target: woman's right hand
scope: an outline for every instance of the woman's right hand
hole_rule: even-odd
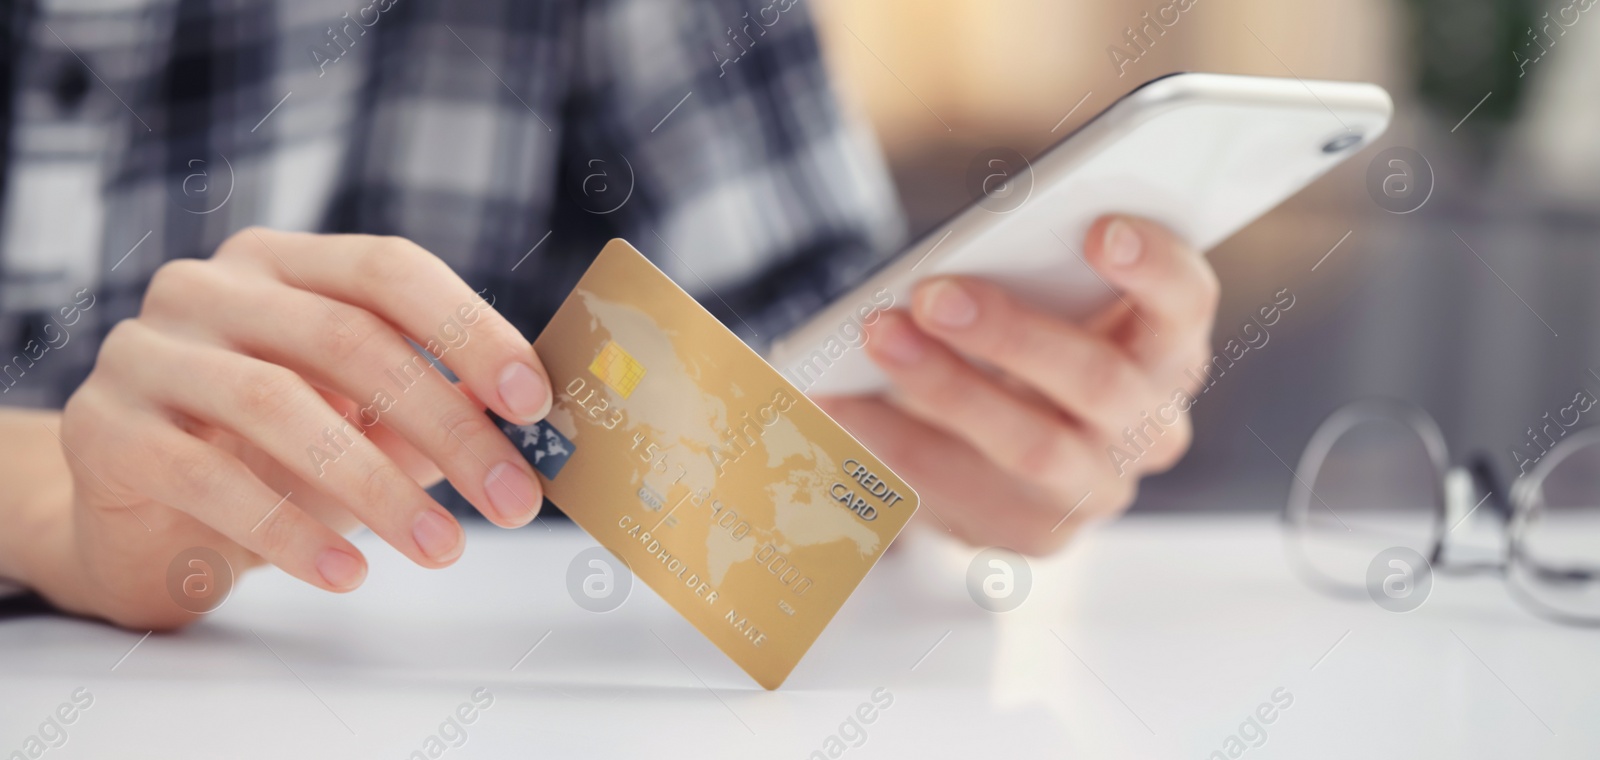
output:
[[[166,264],[154,275],[138,317],[118,323],[101,346],[93,371],[64,407],[59,436],[72,483],[69,558],[51,572],[29,573],[26,582],[67,610],[138,628],[172,628],[196,618],[167,592],[168,566],[192,546],[214,549],[238,572],[265,561],[312,585],[339,593],[359,587],[368,571],[364,556],[341,535],[363,524],[411,560],[430,569],[450,565],[464,549],[462,528],[424,489],[446,477],[484,515],[501,527],[520,527],[537,516],[543,490],[523,456],[484,412],[484,405],[506,419],[528,425],[548,413],[552,396],[547,376],[529,341],[435,256],[406,240],[388,237],[286,233],[251,227],[230,237],[209,260],[181,259]],[[429,348],[460,380],[458,387],[421,357],[405,338]]]

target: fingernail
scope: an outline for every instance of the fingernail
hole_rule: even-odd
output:
[[[315,561],[315,566],[328,584],[336,589],[345,590],[353,589],[362,582],[366,574],[363,563],[357,558],[342,550],[330,548],[322,551]]]
[[[512,363],[502,372],[499,382],[499,390],[505,406],[524,424],[531,423],[543,417],[549,411],[552,399],[550,391],[544,380],[528,365],[520,363]]]
[[[928,317],[936,324],[947,329],[959,329],[969,326],[976,321],[978,308],[976,301],[960,286],[950,280],[937,280],[926,289],[924,296]]]
[[[535,493],[535,485],[522,469],[509,462],[504,462],[491,469],[485,482],[485,489],[492,507],[504,522],[520,526],[527,523],[536,514],[541,501]]]
[[[915,328],[901,322],[883,331],[880,337],[878,351],[895,363],[909,365],[920,361],[924,353],[920,336],[915,333]]]
[[[413,530],[414,539],[425,555],[430,559],[441,562],[453,559],[455,554],[459,552],[460,530],[453,520],[432,510],[424,510],[416,519]]]
[[[1125,267],[1137,263],[1143,253],[1143,242],[1132,226],[1118,218],[1108,225],[1103,241],[1106,260],[1113,265]]]

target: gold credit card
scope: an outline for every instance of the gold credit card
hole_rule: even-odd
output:
[[[912,489],[627,242],[617,239],[607,245],[534,343],[555,388],[553,410],[536,426],[502,425],[540,473],[546,495],[765,688],[778,688],[915,511],[919,501]]]

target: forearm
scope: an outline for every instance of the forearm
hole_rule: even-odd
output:
[[[0,577],[37,588],[45,574],[59,574],[70,569],[72,480],[58,437],[61,414],[57,411],[40,411],[0,407],[0,484],[4,484],[0,491]]]

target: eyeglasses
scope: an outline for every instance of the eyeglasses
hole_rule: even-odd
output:
[[[1532,435],[1508,454],[1522,472],[1508,490],[1501,487],[1488,454],[1477,454],[1464,465],[1451,465],[1440,426],[1419,407],[1386,399],[1354,402],[1334,412],[1316,429],[1299,461],[1284,514],[1290,557],[1299,575],[1318,588],[1342,596],[1370,596],[1386,609],[1412,610],[1425,599],[1434,575],[1498,574],[1504,577],[1514,598],[1536,614],[1568,624],[1600,625],[1600,427],[1569,434],[1557,425]],[[1487,522],[1495,535],[1490,547],[1480,540]]]

